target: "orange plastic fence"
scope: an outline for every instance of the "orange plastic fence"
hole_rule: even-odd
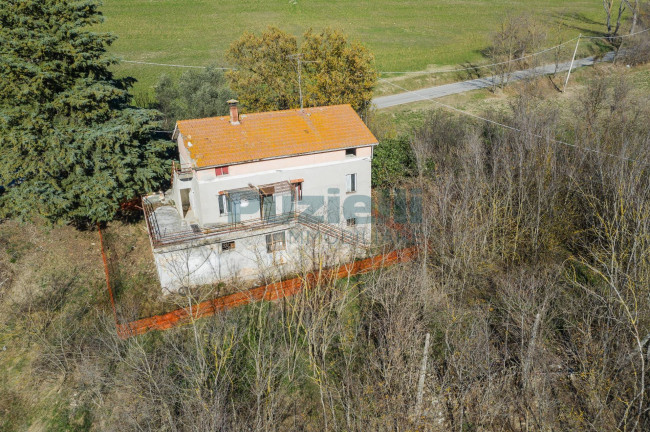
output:
[[[118,321],[114,297],[110,283],[108,263],[107,260],[102,232],[98,223],[97,225],[99,235],[101,251],[105,273],[105,277],[106,281],[107,289],[116,324],[118,324]]]
[[[209,316],[218,312],[234,308],[262,300],[271,301],[294,295],[305,285],[309,286],[320,280],[329,279],[338,279],[364,273],[397,263],[408,261],[416,255],[416,248],[407,248],[376,256],[332,269],[311,273],[304,277],[295,278],[263,286],[202,302],[190,308],[183,308],[164,314],[142,319],[125,324],[117,324],[117,331],[119,336],[125,339],[129,337],[146,333],[152,330],[165,330],[173,327],[191,322],[191,320]]]
[[[323,270],[310,273],[304,277],[299,277],[263,286],[202,302],[190,308],[182,308],[166,313],[126,323],[119,323],[109,276],[109,272],[101,230],[99,230],[101,249],[106,276],[107,287],[115,319],[118,336],[123,339],[146,333],[153,330],[164,330],[191,322],[192,320],[212,315],[218,312],[234,308],[262,300],[271,301],[294,295],[304,286],[311,286],[319,281],[326,280],[338,279],[368,272],[401,262],[405,262],[414,258],[418,250],[414,247],[397,250],[340,266],[336,268]]]

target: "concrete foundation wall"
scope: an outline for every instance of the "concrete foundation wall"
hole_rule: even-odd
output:
[[[188,242],[181,245],[155,249],[154,256],[163,292],[175,292],[182,288],[238,280],[261,281],[267,282],[277,280],[312,269],[317,265],[334,266],[346,262],[362,252],[347,244],[296,224],[272,229],[261,230],[246,236],[240,235],[200,242]],[[269,253],[267,249],[266,234],[285,232],[285,250]],[[223,251],[222,244],[227,241],[235,241],[234,249]]]

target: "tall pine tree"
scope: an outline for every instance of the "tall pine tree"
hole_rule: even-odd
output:
[[[0,5],[0,179],[0,217],[29,217],[39,214],[54,222],[78,221],[101,222],[111,220],[122,202],[152,189],[167,173],[165,158],[170,143],[153,139],[153,132],[157,128],[156,111],[131,107],[128,90],[132,80],[115,78],[108,69],[116,61],[107,55],[106,48],[115,40],[111,34],[93,32],[90,28],[103,20],[96,1],[89,0],[1,0]]]

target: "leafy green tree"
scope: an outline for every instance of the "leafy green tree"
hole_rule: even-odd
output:
[[[342,33],[327,27],[320,33],[314,33],[311,29],[304,34],[304,42],[302,46],[302,51],[305,60],[306,90],[306,95],[305,99],[309,105],[316,106],[342,104],[349,103],[357,111],[366,108],[372,99],[372,91],[377,79],[377,73],[373,66],[374,58],[368,50],[357,42],[349,43],[346,36]]]
[[[155,88],[155,92],[159,110],[164,114],[165,120],[164,128],[173,128],[177,120],[183,119],[200,118],[222,115],[226,115],[229,111],[227,100],[235,98],[235,94],[230,89],[223,72],[215,66],[210,66],[203,70],[191,70],[185,73],[176,81],[167,75],[163,75]]]
[[[274,27],[270,27],[259,36],[247,32],[230,47],[226,57],[237,69],[227,73],[233,90],[237,93],[244,108],[250,111],[262,111],[288,109],[300,107],[300,97],[299,74],[300,76],[304,106],[316,106],[349,103],[355,110],[361,110],[367,107],[372,97],[372,90],[377,78],[372,54],[363,46],[355,42],[350,43],[345,35],[338,31],[327,28],[320,33],[314,33],[311,29],[304,34],[304,41],[299,49],[296,37]]]
[[[153,139],[154,130],[159,128],[156,111],[136,108],[130,105],[129,89],[132,79],[115,79],[108,68],[117,61],[106,55],[106,47],[116,39],[111,35],[90,30],[103,20],[96,1],[88,0],[72,2],[64,0],[3,0],[0,4],[0,131],[4,140],[0,152],[0,184],[5,188],[0,197],[0,216],[27,218],[39,214],[53,222],[104,222],[113,218],[121,203],[156,187],[167,172],[164,159],[170,143]]]
[[[417,166],[415,157],[407,137],[403,136],[401,137],[382,140],[375,148],[372,163],[372,187],[385,187],[394,186],[401,180],[407,177],[415,176],[417,172]]]
[[[295,36],[286,33],[275,27],[270,27],[260,36],[245,32],[240,39],[234,42],[227,53],[227,59],[237,68],[227,73],[232,89],[238,94],[239,100],[243,108],[251,112],[288,109],[299,107],[299,96],[298,83],[295,65],[291,60],[290,56],[297,53],[298,45]]]

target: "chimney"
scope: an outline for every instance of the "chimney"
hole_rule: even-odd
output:
[[[239,125],[240,123],[239,119],[238,106],[237,107],[238,101],[234,99],[232,99],[227,101],[230,107],[230,123],[233,125]]]

